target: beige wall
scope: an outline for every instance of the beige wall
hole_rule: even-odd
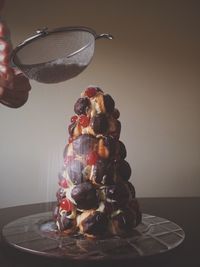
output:
[[[48,85],[32,82],[32,89],[28,103],[16,111],[0,105],[0,207],[54,200],[57,187],[57,174],[62,165],[62,153],[67,137],[67,126],[70,117],[73,113],[73,105],[80,93],[87,85],[95,84],[101,87],[113,96],[121,113],[122,130],[121,139],[126,144],[128,152],[128,158],[133,170],[132,180],[136,188],[138,197],[193,196],[200,196],[200,55],[199,51],[200,43],[200,37],[199,33],[200,23],[199,15],[200,5],[199,1],[181,1],[162,0],[158,1],[100,0],[58,0],[28,1],[22,0],[14,1],[8,0],[4,13],[4,17],[10,27],[14,46],[32,34],[35,29],[45,26],[51,28],[62,26],[82,25],[94,28],[98,33],[107,32],[112,33],[116,38],[112,41],[101,40],[96,43],[96,49],[94,58],[90,66],[76,78],[56,85]]]

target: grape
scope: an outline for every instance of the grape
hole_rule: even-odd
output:
[[[107,118],[105,114],[98,114],[92,118],[91,122],[91,126],[96,134],[105,134],[108,130],[108,122]]]
[[[75,104],[74,106],[74,110],[77,115],[81,115],[82,114],[86,115],[87,111],[90,106],[90,100],[86,97],[82,98],[79,98]]]
[[[98,204],[98,200],[96,192],[96,190],[92,185],[92,184],[88,182],[84,182],[76,186],[72,189],[71,196],[75,201],[79,209],[87,209],[97,208]]]
[[[115,103],[112,97],[108,94],[104,95],[104,104],[106,111],[106,112],[111,113],[114,111]]]

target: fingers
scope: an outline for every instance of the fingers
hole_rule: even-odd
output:
[[[13,86],[11,87],[2,87],[0,84],[0,102],[5,105],[13,108],[17,108],[25,104],[27,100],[29,95],[29,91],[31,90],[31,87],[28,79],[22,74],[18,74],[13,77]]]
[[[12,49],[11,44],[6,40],[9,35],[9,31],[5,24],[6,23],[0,22],[0,102],[5,105],[13,108],[17,108],[25,104],[28,98],[29,92],[31,88],[29,81],[23,74],[18,74],[10,67],[9,66],[9,61],[10,53]],[[0,10],[1,8],[1,3],[4,2],[0,0]]]
[[[31,86],[29,81],[28,78],[27,78],[21,73],[22,74],[15,75],[13,79],[13,84],[14,90],[21,91],[27,91],[27,92],[31,90]]]
[[[20,107],[25,104],[28,98],[29,92],[27,91],[17,91],[17,92],[14,90],[6,89],[4,92],[3,98],[1,99],[0,100],[1,103],[7,106],[12,108],[16,108]]]
[[[9,68],[5,73],[2,79],[1,78],[3,74],[1,71],[0,72],[0,87],[5,87],[5,89],[8,89],[16,91],[16,92],[21,91],[29,91],[31,90],[31,86],[29,81],[22,73],[15,75],[13,69]],[[0,67],[0,70],[3,68]]]

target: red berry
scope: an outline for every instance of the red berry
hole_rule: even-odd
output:
[[[90,98],[95,96],[97,92],[97,89],[94,87],[88,87],[85,91],[85,95],[89,97]]]
[[[60,208],[67,211],[71,211],[72,209],[72,203],[66,198],[62,199],[62,201],[60,203]]]
[[[59,185],[64,188],[67,188],[68,186],[67,180],[64,178],[59,181]]]
[[[88,165],[95,165],[98,159],[98,154],[97,153],[93,151],[94,152],[90,152],[86,157],[86,161]]]
[[[89,125],[90,119],[85,115],[80,115],[79,120],[80,125],[84,127],[87,127]]]
[[[74,123],[77,121],[78,117],[79,116],[75,115],[71,117],[71,122]]]

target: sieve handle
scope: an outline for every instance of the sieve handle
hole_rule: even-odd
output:
[[[102,33],[104,34],[97,35],[95,38],[95,40],[103,38],[111,40],[114,38],[111,34]]]

